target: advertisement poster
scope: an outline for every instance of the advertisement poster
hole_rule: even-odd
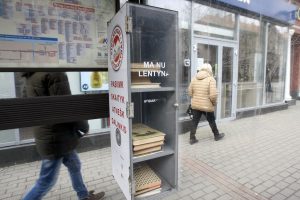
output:
[[[0,0],[0,27],[5,27],[0,29],[0,66],[7,67],[83,67],[87,66],[92,67],[107,67],[107,50],[107,31],[106,24],[111,19],[115,12],[114,1],[108,0],[32,0]]]
[[[110,127],[111,133],[112,168],[113,175],[124,194],[127,200],[131,200],[131,194],[130,167],[130,158],[131,148],[129,124],[129,119],[126,112],[126,106],[130,100],[129,97],[128,72],[127,65],[127,44],[125,28],[126,7],[123,6],[109,24],[108,31],[108,56],[109,88],[109,99],[110,119],[111,123]]]
[[[80,87],[82,92],[95,91],[107,91],[109,90],[108,85],[108,72],[101,72],[96,71],[92,72],[80,72],[80,77],[81,87]]]

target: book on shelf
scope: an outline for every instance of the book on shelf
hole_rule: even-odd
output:
[[[134,156],[137,156],[151,153],[159,151],[163,148],[162,147],[160,144],[159,146],[151,147],[146,149],[135,151],[133,153]]]
[[[145,68],[143,64],[144,63],[132,63],[131,66],[131,83],[133,88],[156,88],[160,87],[160,83],[155,82],[153,83],[150,78],[149,76],[141,76],[140,73],[143,73],[144,71],[148,71],[146,72],[150,73],[154,72],[153,73],[161,71],[162,70],[158,67],[154,66]]]
[[[158,83],[152,83],[148,84],[133,84],[132,83],[131,88],[135,89],[142,88],[159,88],[162,86],[158,85],[161,83],[156,84]]]
[[[145,67],[144,63],[131,63],[131,71],[136,69],[143,70],[151,70],[156,71],[161,70],[160,66],[156,65],[154,65],[150,67]]]
[[[159,68],[131,68],[131,72],[141,73],[142,71],[157,72],[161,71],[161,69]]]
[[[161,187],[162,182],[161,180],[155,172],[150,168],[148,164],[144,163],[135,166],[133,171],[134,171],[135,191],[135,195],[138,195],[155,190]]]
[[[164,142],[162,139],[161,141],[149,143],[144,144],[140,145],[137,145],[133,147],[133,150],[136,151],[147,149],[152,147],[161,146],[165,143]]]
[[[135,196],[143,197],[147,197],[152,195],[157,194],[161,192],[161,186],[159,185],[155,186],[154,187],[142,190],[139,191],[135,193]]]
[[[148,77],[138,77],[137,75],[133,75],[132,73],[131,80],[131,86],[134,87],[152,87],[159,88],[161,83],[151,82],[150,78]]]
[[[143,124],[133,124],[132,132],[133,140],[133,146],[147,144],[151,143],[156,142],[164,141],[165,135],[165,133],[163,133],[155,129],[149,127]]]

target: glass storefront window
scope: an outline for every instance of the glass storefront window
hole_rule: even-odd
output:
[[[262,62],[263,57],[262,46],[262,38],[261,21],[243,16],[239,16],[239,23],[240,28],[239,33],[239,52],[238,75],[237,103],[237,109],[244,108],[254,107],[258,104],[262,104],[261,103],[263,88],[263,72]]]
[[[233,90],[232,92],[233,77],[233,73],[234,53],[234,49],[229,47],[223,47],[222,54],[222,83],[221,104],[221,118],[231,117],[232,111],[232,96]]]
[[[72,95],[84,94],[99,93],[108,93],[108,72],[99,72],[96,71],[92,72],[66,72],[68,78],[71,91]],[[24,87],[25,79],[26,78],[22,77],[22,73],[16,72],[5,72],[0,74],[0,82],[3,84],[0,84],[0,99],[9,98],[24,98]],[[0,131],[0,146],[5,146],[14,144],[18,144],[24,142],[28,142],[33,141],[33,127],[24,128],[7,130]],[[90,134],[105,132],[107,132],[109,127],[109,120],[105,118],[97,119],[89,120]]]
[[[267,52],[267,58],[265,76],[265,93],[266,91],[265,100],[266,104],[273,103],[283,102],[284,98],[285,74],[287,54],[286,55],[287,50],[288,36],[288,28],[276,25],[269,24],[268,29]]]
[[[233,40],[235,39],[235,35],[236,23],[235,14],[222,10],[203,5],[197,3],[193,3],[192,14],[193,12],[193,30],[194,35],[199,35]]]
[[[10,145],[15,144],[15,143],[18,139],[18,129],[10,129],[8,130],[1,130],[0,133],[0,147]]]
[[[15,90],[14,77],[14,73],[8,72],[6,73],[0,73],[0,83],[1,81],[0,88],[0,99],[9,98],[14,98],[16,97]]]

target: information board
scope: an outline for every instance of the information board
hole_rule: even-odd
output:
[[[103,67],[107,68],[107,23],[115,13],[115,1],[107,0],[42,0],[0,0],[0,67],[98,67]]]

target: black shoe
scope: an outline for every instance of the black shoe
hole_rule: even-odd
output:
[[[195,138],[191,139],[190,139],[189,143],[192,145],[198,142],[199,141]]]
[[[106,192],[102,192],[94,194],[94,193],[93,189],[92,191],[89,191],[89,196],[83,200],[100,200],[104,199],[105,193]]]
[[[225,135],[224,133],[220,133],[216,136],[215,136],[214,140],[215,138],[215,141],[221,140]]]

